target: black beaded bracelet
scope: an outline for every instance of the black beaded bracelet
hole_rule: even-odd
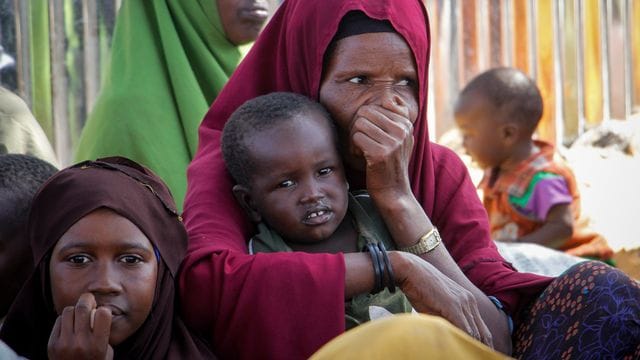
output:
[[[384,289],[384,281],[383,277],[385,273],[383,268],[384,262],[380,257],[379,251],[377,248],[376,244],[368,242],[363,250],[369,251],[371,257],[374,271],[374,287],[370,293],[371,294],[376,294]]]
[[[390,293],[395,293],[396,289],[395,281],[395,277],[392,269],[390,260],[387,253],[386,249],[383,243],[379,242],[377,245],[379,249],[383,259],[384,263],[386,266],[386,286]]]

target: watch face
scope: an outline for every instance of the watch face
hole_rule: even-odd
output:
[[[438,230],[435,227],[426,234],[421,237],[417,244],[400,250],[414,254],[421,255],[429,252],[434,249],[440,244],[441,240]]]
[[[438,231],[434,228],[432,233],[431,234],[428,238],[428,241],[429,251],[436,247],[441,241],[441,239]]]

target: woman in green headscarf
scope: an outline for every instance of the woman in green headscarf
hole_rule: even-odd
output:
[[[186,191],[186,168],[195,153],[198,142],[197,129],[204,115],[242,58],[245,48],[238,46],[254,41],[271,11],[272,0],[129,0],[123,2],[117,20],[113,40],[110,66],[99,97],[84,127],[76,153],[76,161],[114,155],[126,156],[151,168],[168,184],[180,208]]]

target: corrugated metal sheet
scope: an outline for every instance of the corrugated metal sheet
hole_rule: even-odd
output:
[[[640,111],[640,1],[628,0],[425,0],[430,12],[433,44],[432,48],[429,109],[431,134],[436,137],[453,127],[451,108],[459,89],[476,74],[494,66],[512,66],[520,68],[536,80],[543,92],[546,110],[538,132],[541,137],[551,141],[569,143],[589,127],[610,119],[628,119],[632,113]],[[112,31],[120,0],[0,0],[0,44],[14,63],[0,71],[0,82],[23,97],[31,107],[57,151],[62,164],[71,162],[73,148],[87,116],[97,96],[108,57]]]

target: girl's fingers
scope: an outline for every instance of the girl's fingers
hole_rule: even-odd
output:
[[[90,315],[90,327],[92,330],[94,329],[94,325],[96,309],[92,309]]]
[[[61,316],[58,316],[55,322],[51,332],[50,337],[48,341],[48,348],[51,348],[53,344],[59,340],[61,332],[61,328],[62,318]]]
[[[104,339],[107,343],[109,338],[112,319],[112,314],[110,309],[105,307],[98,307],[95,312],[95,317],[93,329],[93,333],[96,337]]]
[[[74,334],[74,307],[70,306],[64,308],[60,316],[59,315],[60,323],[60,337],[64,337],[65,334],[72,335]]]
[[[83,293],[79,298],[74,308],[74,332],[85,331],[91,331],[91,312],[96,306],[96,302],[93,294],[89,293]]]

